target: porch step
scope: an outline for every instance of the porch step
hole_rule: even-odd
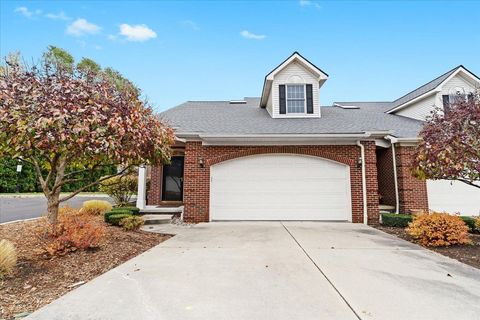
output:
[[[183,212],[183,206],[173,207],[169,207],[151,206],[147,206],[139,211],[142,214],[178,214]]]
[[[145,221],[145,225],[149,225],[166,224],[170,223],[172,220],[173,215],[167,214],[144,214],[143,217]]]
[[[380,213],[393,213],[395,212],[395,208],[394,206],[386,205],[379,205],[379,209]]]

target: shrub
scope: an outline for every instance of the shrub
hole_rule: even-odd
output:
[[[399,214],[389,213],[386,213],[382,214],[382,225],[390,227],[397,227],[404,228],[408,227],[408,224],[413,221],[413,215]]]
[[[472,217],[468,216],[460,216],[460,217],[468,227],[470,232],[474,232],[477,231],[476,224],[476,219]]]
[[[105,193],[109,195],[113,200],[117,206],[123,206],[128,205],[130,201],[132,196],[137,193],[137,177],[134,175],[128,175],[124,176],[116,176],[103,181],[99,187],[100,191]]]
[[[16,250],[12,242],[4,239],[0,241],[0,279],[3,279],[3,277],[11,273],[16,264],[17,260],[17,255]]]
[[[128,213],[117,213],[110,215],[108,218],[108,223],[118,226],[121,220],[125,218],[132,217],[132,214]]]
[[[108,201],[100,200],[87,200],[89,201],[84,201],[82,207],[82,213],[93,215],[99,215],[111,210],[112,210],[112,206]]]
[[[144,220],[142,217],[138,216],[131,216],[124,218],[119,221],[119,225],[122,226],[125,231],[136,230],[137,230],[144,224]]]
[[[439,246],[447,246],[459,244],[469,244],[471,243],[468,232],[468,227],[460,217],[447,214],[448,213],[437,213],[427,213],[416,216],[409,226],[406,230],[408,234],[418,241],[421,245],[438,247]]]
[[[111,210],[113,211],[106,212],[104,215],[104,221],[108,223],[110,223],[110,219],[109,221],[110,216],[119,214],[123,214],[132,215],[131,211],[127,210]]]
[[[476,220],[475,226],[478,231],[480,231],[480,217],[477,217]]]
[[[132,214],[137,215],[140,213],[140,209],[136,207],[128,206],[126,207],[116,207],[111,210],[114,211],[120,211],[127,210],[131,212]]]
[[[52,225],[45,221],[44,222],[42,228],[40,229],[45,240],[44,245],[44,249],[50,256],[58,255],[62,255],[78,249],[84,250],[98,247],[105,233],[105,227],[97,222],[93,221],[89,216],[80,214],[75,210],[74,209],[68,214],[60,214],[57,225]]]
[[[58,216],[74,215],[78,215],[79,213],[79,211],[78,210],[74,208],[69,206],[70,205],[65,205],[64,207],[60,207],[59,209]]]

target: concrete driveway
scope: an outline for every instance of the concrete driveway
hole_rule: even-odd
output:
[[[480,271],[369,227],[357,224],[301,222],[226,222],[203,224],[185,230],[171,239],[84,285],[31,315],[28,319],[117,319],[303,319],[399,319],[403,320],[428,319],[480,320]]]

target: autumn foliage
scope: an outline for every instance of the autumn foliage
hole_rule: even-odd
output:
[[[95,68],[78,67],[72,64],[67,53],[58,48],[51,47],[40,64],[31,67],[19,64],[19,59],[9,59],[0,73],[0,157],[4,156],[23,159],[34,167],[43,191],[48,201],[48,216],[50,223],[56,223],[59,203],[67,200],[76,194],[112,176],[125,174],[131,171],[132,167],[142,164],[157,164],[168,162],[171,152],[170,147],[174,142],[173,130],[159,120],[147,103],[139,97],[139,90],[116,72],[100,72]],[[117,173],[84,185],[68,196],[60,198],[60,191],[64,184],[85,181],[85,173],[107,165],[114,165],[122,169]]]
[[[420,134],[422,140],[419,145],[417,150],[415,162],[416,167],[414,172],[419,178],[458,180],[468,184],[474,187],[480,187],[480,91],[467,97],[458,97],[453,105],[452,104],[446,113],[440,109],[436,109],[427,121]]]
[[[43,251],[51,256],[62,255],[72,251],[96,248],[99,246],[105,234],[105,226],[100,222],[91,218],[91,216],[82,213],[77,210],[67,206],[68,207],[61,208],[59,213],[58,222],[54,225],[44,222],[39,229],[39,237],[43,245]]]
[[[434,247],[467,244],[471,243],[468,232],[470,230],[459,216],[451,215],[444,213],[438,213],[434,212],[421,214],[415,217],[406,230],[408,234],[414,238],[421,245]]]

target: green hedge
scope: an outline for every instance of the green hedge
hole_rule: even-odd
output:
[[[125,218],[130,217],[132,217],[132,214],[128,214],[123,213],[119,214],[110,215],[108,219],[108,223],[118,226],[120,221]]]
[[[19,163],[17,159],[5,158],[0,158],[0,193],[15,193],[18,180],[20,192],[41,192],[42,189],[39,183],[34,169],[32,165],[26,162],[22,162],[22,172],[18,173],[16,171],[16,167]],[[65,184],[62,188],[61,192],[72,192],[83,186],[95,181],[103,176],[109,175],[117,172],[117,167],[112,165],[99,168],[93,172],[87,172],[75,175],[75,178],[84,178],[87,180]],[[96,185],[84,190],[90,192],[98,191],[99,187],[100,186]],[[78,170],[74,168],[67,168],[65,173]],[[46,177],[47,172],[42,172]]]
[[[473,217],[467,216],[460,216],[460,217],[465,223],[469,228],[469,231],[472,232],[480,232],[480,230],[477,229],[475,225],[476,221]]]
[[[109,211],[104,214],[104,221],[112,224],[111,219],[112,216],[117,215],[123,215],[132,216],[132,212],[128,210],[111,210],[113,211]]]
[[[397,227],[404,228],[408,227],[408,223],[412,221],[414,216],[413,215],[399,214],[388,213],[384,213],[383,215],[382,213],[382,225],[390,227]]]
[[[129,211],[134,215],[138,215],[140,213],[140,209],[136,207],[130,206],[128,207],[116,207],[111,210],[114,211]]]

